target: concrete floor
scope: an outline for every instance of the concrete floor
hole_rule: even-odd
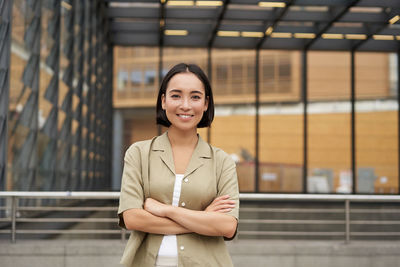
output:
[[[227,243],[235,266],[256,267],[260,266],[275,267],[311,267],[315,266],[332,267],[393,267],[400,267],[400,242],[369,242],[352,242],[348,244],[336,241],[261,241],[235,240]],[[119,261],[126,243],[118,240],[36,240],[28,241],[23,239],[12,245],[8,240],[0,240],[0,267],[37,267],[73,267],[82,266],[86,267],[119,266]]]

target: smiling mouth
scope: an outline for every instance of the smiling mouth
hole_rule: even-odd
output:
[[[179,117],[184,118],[189,118],[194,116],[192,115],[187,115],[181,114],[177,114]]]

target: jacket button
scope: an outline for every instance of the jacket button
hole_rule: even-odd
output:
[[[185,177],[184,182],[188,182],[188,178],[186,178]]]
[[[186,205],[185,202],[182,202],[181,205],[182,206],[184,207]]]
[[[184,246],[180,246],[180,250],[184,250]]]

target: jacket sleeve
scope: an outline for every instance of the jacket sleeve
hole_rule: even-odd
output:
[[[122,177],[120,199],[118,212],[119,220],[119,226],[125,228],[126,228],[123,218],[122,213],[127,210],[136,208],[139,209],[143,209],[144,197],[143,181],[142,179],[140,149],[136,144],[134,144],[126,151],[124,159],[124,164]]]
[[[237,178],[236,165],[232,158],[229,155],[222,151],[218,151],[220,152],[219,162],[222,162],[221,171],[218,179],[217,186],[217,192],[218,196],[229,195],[231,200],[235,200],[235,207],[231,211],[225,214],[233,216],[237,221],[239,218],[239,193],[238,182]],[[236,235],[236,231],[235,235],[229,239],[225,238],[225,240],[232,240]]]

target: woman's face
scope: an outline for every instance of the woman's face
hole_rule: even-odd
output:
[[[208,107],[208,99],[206,98],[204,86],[200,79],[194,74],[190,72],[185,72],[183,73],[178,73],[171,78],[167,86],[165,95],[162,96],[162,107],[166,112],[166,116],[171,123],[171,127],[186,131],[196,129],[198,124],[201,120],[204,113]]]

